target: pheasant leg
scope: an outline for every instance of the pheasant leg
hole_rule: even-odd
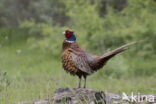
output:
[[[87,78],[88,77],[84,76],[84,88],[86,88],[86,82]]]
[[[79,76],[79,81],[78,88],[81,88],[81,76]]]

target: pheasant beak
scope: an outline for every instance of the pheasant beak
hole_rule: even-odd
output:
[[[62,32],[63,35],[65,35],[65,32]]]

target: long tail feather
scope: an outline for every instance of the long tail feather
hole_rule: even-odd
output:
[[[127,44],[126,44],[120,47],[109,52],[104,54],[101,58],[104,59],[108,60],[109,59],[117,54],[122,52],[123,51],[127,49],[127,47],[132,45],[136,43],[137,42],[132,42]]]
[[[105,65],[108,60],[117,54],[122,52],[122,51],[126,50],[128,46],[135,44],[137,42],[133,42],[126,44],[109,52],[104,54],[104,55],[101,56],[95,59],[95,60],[91,65],[92,69],[95,71],[99,70],[101,68]]]

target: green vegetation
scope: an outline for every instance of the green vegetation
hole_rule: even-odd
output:
[[[5,104],[23,101],[48,98],[52,96],[55,89],[63,87],[67,87],[71,88],[76,87],[78,82],[77,77],[71,76],[64,71],[61,65],[60,57],[62,42],[65,38],[61,33],[66,29],[73,29],[77,37],[77,41],[82,48],[94,54],[100,55],[114,48],[129,42],[135,41],[139,42],[135,45],[130,47],[130,49],[110,60],[105,67],[89,77],[88,78],[87,87],[96,90],[103,90],[107,92],[121,93],[125,92],[130,94],[132,91],[136,93],[156,93],[155,85],[156,87],[156,40],[156,4],[155,0],[125,0],[120,0],[120,4],[113,0],[84,0],[86,1],[80,0],[76,1],[72,0],[62,1],[64,0],[28,0],[17,0],[14,2],[10,0],[1,0],[0,3],[0,77],[0,104]],[[15,8],[17,4],[19,7]]]

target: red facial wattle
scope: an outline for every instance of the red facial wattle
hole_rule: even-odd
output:
[[[67,38],[70,38],[70,34],[65,34],[66,39]]]
[[[67,30],[65,32],[65,36],[66,38],[70,38],[71,36],[71,31]]]

